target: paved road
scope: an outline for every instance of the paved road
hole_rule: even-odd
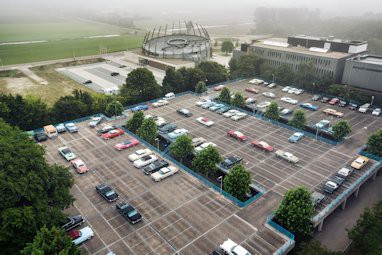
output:
[[[355,225],[358,218],[366,207],[371,207],[375,203],[382,200],[382,177],[380,173],[375,181],[370,180],[364,184],[360,190],[358,198],[351,197],[347,202],[346,209],[342,211],[339,207],[332,215],[325,219],[322,232],[316,233],[314,237],[330,249],[334,251],[344,251],[350,244],[351,240],[348,239],[346,229],[351,229]]]

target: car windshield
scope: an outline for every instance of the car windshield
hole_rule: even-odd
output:
[[[132,217],[138,214],[139,213],[135,210],[133,210],[128,213],[128,217]]]
[[[110,196],[114,195],[115,193],[115,191],[113,190],[109,190],[111,191],[108,191],[105,195],[109,197]]]
[[[123,145],[127,145],[131,143],[131,141],[127,140],[128,141],[123,141],[122,143]]]
[[[70,149],[66,148],[67,149],[63,149],[62,152],[63,154],[67,154],[71,153]]]
[[[136,151],[137,156],[138,155],[141,155],[145,153],[145,150],[140,150]]]
[[[169,168],[164,168],[160,170],[161,174],[165,174],[171,171],[170,170]]]
[[[363,164],[364,160],[360,158],[357,158],[355,162],[359,164]]]

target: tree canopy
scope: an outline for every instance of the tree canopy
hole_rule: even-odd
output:
[[[120,116],[122,113],[124,109],[123,105],[118,101],[116,100],[111,101],[113,102],[108,103],[105,111],[106,115],[111,116]]]
[[[320,242],[314,239],[307,242],[300,244],[300,251],[297,252],[298,255],[342,255],[345,253],[341,252],[335,252],[331,251],[324,246],[322,246]]]
[[[85,116],[87,112],[87,106],[82,102],[72,96],[64,96],[66,97],[62,97],[53,105],[52,112],[57,122],[62,122],[71,120],[79,118]]]
[[[332,126],[333,133],[333,137],[337,140],[341,140],[347,136],[351,133],[351,128],[347,120],[341,120]]]
[[[135,111],[133,115],[126,123],[126,128],[131,131],[131,132],[136,133],[137,130],[141,127],[144,120],[144,115],[143,111]]]
[[[154,141],[157,136],[157,126],[153,118],[146,118],[148,119],[144,119],[142,124],[138,129],[136,133],[137,135],[149,143],[154,143]]]
[[[27,245],[21,252],[22,255],[38,255],[42,254],[53,255],[80,255],[81,253],[78,247],[74,244],[66,232],[61,229],[54,226],[49,229],[44,226],[37,233],[32,242],[27,244]]]
[[[301,129],[305,129],[306,122],[306,118],[305,113],[303,110],[298,109],[293,113],[293,117],[292,118],[288,123],[290,125],[296,128]]]
[[[200,94],[207,92],[207,90],[206,83],[202,81],[199,81],[196,86],[195,89],[195,93]]]
[[[237,77],[253,77],[253,76],[261,74],[261,72],[260,67],[263,62],[261,58],[254,54],[247,54],[249,55],[244,55],[239,58],[236,63],[236,70],[231,70],[231,76],[236,78]]]
[[[232,52],[234,48],[234,45],[232,41],[223,41],[221,47],[221,51],[226,53],[226,56],[228,53],[232,53]]]
[[[280,116],[279,115],[279,110],[277,102],[273,101],[267,108],[265,112],[264,116],[270,119],[277,120],[278,120]]]
[[[163,94],[165,94],[171,92],[177,93],[185,91],[184,84],[184,80],[182,74],[178,71],[173,70],[175,69],[169,68],[167,69],[166,70],[166,74],[164,78],[162,83],[163,89]]]
[[[185,135],[181,135],[183,136],[178,137],[175,142],[170,145],[170,149],[171,153],[175,156],[175,158],[182,160],[192,155],[194,150],[194,146],[192,144],[192,140],[189,136]]]
[[[0,186],[3,190],[0,194],[0,246],[5,254],[15,254],[29,242],[31,242],[37,231],[45,225],[49,227],[60,224],[64,216],[62,210],[70,206],[74,200],[69,191],[73,183],[73,178],[70,172],[64,167],[56,165],[48,165],[44,157],[44,149],[31,140],[17,128],[10,126],[0,119]]]
[[[309,190],[304,187],[297,187],[286,192],[283,199],[281,203],[277,209],[275,215],[276,219],[286,228],[293,233],[299,237],[310,236],[312,232],[311,218],[313,217],[314,209],[311,199],[311,194]]]
[[[233,106],[240,107],[244,107],[245,105],[245,101],[243,96],[240,92],[236,92],[233,99],[232,98],[231,103]]]
[[[367,148],[368,152],[377,156],[382,157],[382,128],[379,129],[374,133],[369,136],[368,139],[367,144]]]
[[[204,175],[208,176],[208,174],[217,171],[217,169],[216,164],[220,162],[222,159],[218,151],[215,147],[209,146],[208,147],[199,152],[192,162],[192,169]]]
[[[223,183],[224,190],[231,194],[233,196],[237,198],[242,201],[246,201],[246,194],[250,193],[250,185],[252,181],[250,172],[249,172],[245,169],[243,165],[235,165],[224,178]]]
[[[226,81],[228,78],[228,73],[226,68],[222,65],[216,62],[210,61],[204,61],[197,65],[197,69],[198,67],[204,74],[206,78],[206,84],[209,85],[215,84]]]
[[[230,91],[228,87],[223,87],[221,92],[220,93],[218,97],[218,100],[224,103],[229,104],[231,103],[231,98]]]

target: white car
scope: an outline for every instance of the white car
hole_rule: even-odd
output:
[[[94,233],[92,229],[88,226],[79,230],[75,230],[70,232],[71,237],[77,237],[72,241],[75,245],[79,245],[84,242],[90,239],[94,236]]]
[[[170,104],[169,103],[169,101],[165,100],[158,100],[158,101],[153,103],[152,106],[155,107],[160,107],[166,105]]]
[[[158,118],[155,120],[155,122],[157,126],[161,126],[167,123],[167,122],[164,118],[160,117],[156,117]]]
[[[239,111],[234,109],[232,109],[228,111],[224,113],[223,112],[223,116],[227,118],[231,117],[237,114]]]
[[[153,153],[150,149],[141,149],[139,150],[138,150],[134,153],[129,155],[128,158],[131,161],[135,161],[145,156],[149,155]]]
[[[377,108],[373,110],[372,115],[377,116],[379,116],[381,113],[381,108]]]
[[[273,88],[277,87],[277,84],[276,83],[272,83],[267,86],[269,88]]]
[[[292,87],[286,92],[289,94],[295,94],[295,93],[297,90],[298,89]]]
[[[202,99],[201,101],[197,101],[196,104],[197,106],[201,106],[205,103],[207,102],[211,102],[211,100],[207,99]]]
[[[245,118],[247,115],[246,113],[240,112],[235,115],[230,118],[235,121]]]
[[[287,86],[283,88],[282,91],[285,92],[290,91],[288,90],[292,87]]]
[[[251,255],[246,249],[232,241],[233,240],[229,239],[225,241],[224,242],[224,243],[220,245],[220,248],[226,253],[224,254],[233,255]]]
[[[167,135],[172,139],[175,139],[180,136],[186,134],[188,134],[188,130],[183,128],[181,129],[177,129]]]
[[[303,93],[305,91],[302,89],[295,89],[294,94],[295,94],[299,95]]]
[[[253,98],[248,98],[245,100],[245,104],[250,104],[255,103],[256,100]]]
[[[250,84],[254,84],[258,85],[263,83],[265,81],[258,79],[253,79],[249,81]]]
[[[264,96],[270,98],[275,98],[276,97],[274,93],[270,92],[265,92],[261,94]]]
[[[173,175],[178,172],[178,168],[177,168],[173,166],[170,166],[162,168],[160,170],[152,174],[151,173],[151,177],[154,181],[158,182],[172,175]]]
[[[150,164],[158,160],[158,159],[155,155],[152,154],[142,157],[139,159],[135,161],[134,161],[133,165],[137,168],[141,168]]]
[[[298,103],[298,100],[293,99],[288,97],[282,97],[280,100],[287,103],[295,105]]]
[[[204,143],[199,146],[195,148],[195,153],[198,153],[209,146],[215,147],[217,146],[216,144],[211,142],[206,142],[208,143]]]
[[[256,108],[259,109],[263,109],[269,106],[271,103],[267,101],[263,102],[262,102],[256,105]]]
[[[196,119],[196,121],[208,127],[209,127],[213,125],[215,123],[207,118],[204,117],[200,117]]]
[[[89,125],[88,123],[89,127],[93,128],[97,126],[103,119],[103,117],[93,117],[89,123]]]

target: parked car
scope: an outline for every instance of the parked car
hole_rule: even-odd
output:
[[[287,103],[294,105],[296,105],[298,102],[299,101],[288,97],[282,97],[280,100]]]
[[[49,138],[48,137],[44,132],[37,132],[34,134],[34,138],[36,142],[40,142],[45,141]]]
[[[94,128],[102,122],[103,118],[104,117],[93,117],[89,123],[89,125],[88,123],[89,127]]]
[[[251,84],[259,85],[264,83],[264,81],[260,79],[253,79],[248,82]]]
[[[351,163],[351,167],[352,167],[358,170],[362,169],[368,162],[369,160],[370,159],[364,156],[358,156],[360,157],[356,157],[358,158],[356,159]]]
[[[220,246],[220,248],[224,250],[224,252],[228,255],[251,255],[246,249],[232,241],[233,240],[229,239],[225,241]]]
[[[210,101],[209,101],[207,102],[206,102],[200,106],[204,109],[207,109],[211,107],[217,103]]]
[[[178,125],[170,123],[168,124],[167,124],[161,127],[158,127],[158,131],[161,133],[162,133],[166,134],[175,130],[176,130],[177,126]]]
[[[317,101],[321,99],[321,95],[316,95],[318,94],[314,95],[313,95],[312,99],[313,101]]]
[[[142,217],[140,213],[131,205],[127,203],[124,202],[116,204],[116,210],[126,219],[133,224],[135,224],[141,221],[142,219]]]
[[[275,98],[276,96],[274,93],[270,92],[263,92],[262,95],[269,98]]]
[[[208,127],[209,127],[213,125],[215,123],[207,118],[204,117],[200,117],[196,119],[196,121]]]
[[[79,230],[71,230],[68,234],[72,240],[72,241],[75,245],[79,245],[84,242],[91,239],[94,235],[94,233],[92,229],[88,226]]]
[[[238,140],[242,141],[246,141],[248,138],[248,136],[246,136],[242,133],[238,131],[229,130],[228,132],[227,130],[227,135],[232,137]]]
[[[330,105],[334,105],[338,104],[340,100],[337,98],[332,98],[329,102]]]
[[[129,140],[125,140],[121,142],[116,144],[114,147],[119,151],[139,145],[141,143],[136,139],[133,138]]]
[[[66,129],[64,124],[62,123],[59,124],[55,126],[58,133],[61,133],[66,132]]]
[[[246,116],[247,118],[247,114],[243,112],[239,112],[237,113],[233,116],[230,118],[235,121],[245,118]]]
[[[253,147],[257,147],[261,149],[266,151],[271,152],[275,149],[267,143],[263,141],[259,141],[253,140],[251,144]]]
[[[65,231],[68,231],[72,229],[81,225],[84,223],[84,219],[83,219],[82,215],[75,215],[66,218],[66,222],[62,225],[61,224],[61,228]]]
[[[178,113],[186,117],[191,117],[193,115],[189,110],[182,108],[183,109],[178,109],[177,112]]]
[[[288,161],[289,162],[293,163],[297,163],[299,162],[299,158],[293,155],[292,153],[286,152],[282,150],[277,150],[275,153],[277,157],[283,158],[284,159]]]
[[[143,104],[139,105],[138,105],[130,109],[132,112],[141,111],[148,110],[149,107],[147,106],[149,105]]]
[[[327,103],[330,99],[327,97],[322,97],[320,101],[323,103]]]
[[[276,83],[272,83],[267,86],[269,88],[276,88],[277,86],[277,84]]]
[[[215,91],[219,91],[223,89],[225,86],[223,85],[220,85],[216,86],[213,88]]]
[[[203,99],[201,100],[196,102],[196,103],[197,106],[201,106],[205,103],[207,102],[211,102],[211,100],[209,99]]]
[[[68,147],[64,146],[65,147],[60,147],[58,150],[61,155],[68,161],[70,161],[76,158],[76,156]]]
[[[151,154],[146,156],[140,158],[140,159],[134,161],[133,165],[137,168],[141,168],[146,166],[158,160],[158,159],[155,155]]]
[[[284,116],[287,115],[288,115],[293,113],[293,110],[285,108],[284,109],[280,111],[280,115]]]
[[[78,132],[78,130],[77,126],[73,123],[66,123],[65,126],[65,128],[69,131],[67,132],[74,133]]]
[[[372,115],[377,116],[379,116],[381,113],[381,108],[377,108],[372,111]]]
[[[259,91],[253,88],[246,88],[245,91],[256,94],[260,93],[259,92]]]
[[[207,143],[203,143],[195,148],[195,150],[194,150],[196,154],[198,153],[209,146],[215,147],[218,146],[214,143],[210,142],[205,142]]]
[[[106,140],[114,138],[119,136],[123,134],[124,134],[124,130],[120,128],[116,128],[118,129],[114,129],[108,132],[101,135],[102,138]]]
[[[167,161],[163,160],[158,160],[150,164],[143,168],[143,172],[147,175],[151,174],[158,171],[159,170],[164,167],[167,167],[169,165]]]
[[[165,95],[163,99],[166,100],[170,100],[175,98],[175,93],[171,92],[170,92],[166,94]]]
[[[322,120],[319,122],[315,124],[315,127],[319,129],[322,129],[328,126],[330,122],[330,121],[325,119],[323,120]]]
[[[111,202],[116,201],[119,197],[118,193],[113,190],[110,186],[106,186],[108,185],[102,183],[96,186],[96,190],[103,198],[109,202]]]
[[[214,111],[215,111],[225,106],[224,104],[215,104],[209,108],[209,110]]]
[[[229,118],[237,114],[239,111],[234,109],[230,109],[232,110],[228,110],[227,112],[223,113],[223,115],[224,117]]]
[[[164,119],[165,118],[159,117],[155,120],[155,124],[158,126],[156,127],[159,127],[163,126],[169,123]]]
[[[296,132],[291,136],[289,138],[289,142],[295,143],[297,142],[304,137],[304,133],[300,132]]]
[[[231,110],[231,107],[227,106],[225,106],[221,108],[216,111],[216,113],[221,114],[223,114],[228,111]]]
[[[85,84],[89,84],[93,82],[90,80],[86,80],[82,83]]]
[[[347,104],[347,102],[342,100],[341,99],[338,105],[340,107],[345,107]]]
[[[193,138],[192,140],[192,144],[195,148],[196,147],[206,142],[206,139],[202,137],[195,137],[197,138]]]
[[[349,103],[349,109],[352,110],[356,110],[358,107],[358,105],[353,103]]]
[[[149,155],[153,153],[150,149],[141,149],[139,150],[138,150],[134,153],[129,155],[128,158],[131,161],[135,161],[145,156]]]
[[[73,160],[72,159],[71,163],[78,173],[80,173],[80,174],[88,172],[89,170],[88,166],[84,163],[84,161],[78,158],[77,158]]]
[[[313,105],[309,103],[304,103],[300,104],[300,107],[310,110],[315,111],[319,109],[319,107],[315,105]]]
[[[283,88],[282,91],[284,92],[288,92],[291,87],[287,86]]]
[[[248,98],[245,100],[245,104],[248,104],[246,105],[251,104],[252,104],[256,102],[257,101],[253,98]]]
[[[312,193],[311,197],[313,206],[316,207],[327,197],[321,193],[315,191],[315,192]]]
[[[218,164],[218,168],[224,172],[226,174],[228,174],[229,170],[236,165],[242,162],[243,160],[243,158],[238,156],[230,156],[223,159],[223,161]]]
[[[107,125],[109,126],[106,126],[101,129],[96,130],[97,134],[100,136],[103,134],[115,129],[116,129],[116,126],[112,125]]]
[[[333,176],[330,180],[325,183],[324,188],[323,188],[325,192],[332,194],[336,189],[342,185],[345,180],[345,179],[342,178],[337,176]]]
[[[152,102],[152,106],[156,108],[159,107],[164,106],[169,104],[169,101],[165,100],[159,100],[157,101],[153,103]]]
[[[183,128],[179,129],[177,129],[170,133],[168,133],[168,137],[172,139],[176,139],[178,137],[182,135],[188,134],[188,130]]]
[[[111,72],[110,75],[113,76],[118,76],[120,74],[117,72]]]
[[[173,166],[169,166],[167,167],[161,168],[160,170],[152,174],[151,173],[151,177],[154,181],[158,182],[164,179],[177,173],[179,169]]]
[[[339,177],[344,178],[342,179],[347,179],[348,177],[352,175],[353,171],[353,169],[346,168],[342,168],[335,174]]]
[[[341,112],[337,111],[334,109],[333,109],[327,108],[329,109],[324,109],[323,111],[325,114],[332,115],[339,118],[343,117],[344,114]]]

